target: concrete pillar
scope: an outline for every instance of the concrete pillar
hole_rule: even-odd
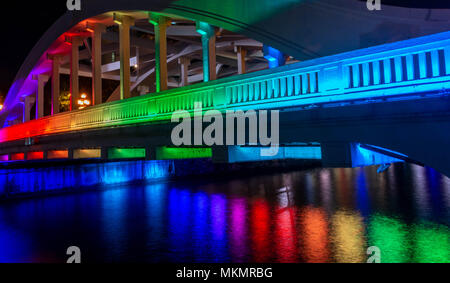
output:
[[[72,46],[71,56],[70,83],[70,91],[71,95],[70,100],[70,110],[77,110],[77,102],[79,99],[79,48],[82,43],[82,39],[76,36],[71,38],[71,42]]]
[[[156,92],[164,91],[168,89],[168,83],[167,60],[167,28],[170,24],[170,19],[156,13],[149,13],[149,22],[154,25],[155,29],[155,48],[156,56],[155,54],[156,64]]]
[[[38,119],[44,117],[44,91],[45,85],[48,81],[49,80],[49,76],[40,74],[40,75],[33,76],[33,79],[38,81],[36,92],[36,114],[35,118]]]
[[[33,104],[35,101],[35,97],[31,96],[27,96],[23,98],[23,105],[24,103],[23,112],[23,123],[30,121],[30,116],[31,108]]]
[[[114,20],[119,26],[120,53],[120,100],[126,99],[131,97],[131,92],[130,87],[131,83],[130,56],[130,28],[134,23],[134,19],[128,16],[120,16],[114,13]]]
[[[235,47],[235,51],[237,55],[238,67],[238,74],[245,74],[246,72],[246,60],[247,50],[246,50],[242,47]]]
[[[188,68],[190,64],[190,58],[186,57],[181,57],[180,59],[179,57],[180,73],[181,80],[180,82],[181,86],[187,86],[189,85],[188,76]]]
[[[51,104],[52,102],[51,116],[55,115],[59,113],[59,97],[61,93],[61,83],[60,76],[61,76],[60,72],[60,68],[62,59],[62,55],[58,55],[49,54],[48,59],[52,61],[52,99]]]
[[[105,32],[106,28],[104,25],[99,24],[95,24],[94,26],[90,28],[92,35],[92,99],[93,105],[98,105],[102,103],[102,43],[102,33]]]
[[[203,22],[197,22],[196,25],[197,32],[201,34],[202,38],[203,56],[204,80],[206,82],[217,79],[216,60],[216,41],[215,28],[208,24]]]

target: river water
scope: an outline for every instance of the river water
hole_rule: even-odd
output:
[[[175,262],[179,263],[252,262],[366,262],[370,256],[366,254],[369,247],[376,247],[382,262],[450,262],[450,180],[432,169],[405,164],[397,164],[384,173],[378,175],[375,167],[348,169],[317,169],[244,178],[238,177],[170,183],[112,186],[106,184],[98,186],[98,190],[88,192],[14,201],[0,204],[0,262],[65,262],[68,257],[66,253],[68,246],[78,246],[81,251],[82,262]]]

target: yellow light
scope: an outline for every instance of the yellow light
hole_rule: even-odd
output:
[[[3,105],[0,105],[0,112],[3,108]]]
[[[82,99],[86,99],[87,97],[87,95],[86,94],[82,94],[81,97]]]
[[[135,68],[137,69],[138,68],[138,64],[135,64],[134,67]]]
[[[89,100],[85,100],[84,103],[86,105],[90,105],[90,101]]]
[[[84,104],[82,100],[78,100],[78,105],[83,105]]]

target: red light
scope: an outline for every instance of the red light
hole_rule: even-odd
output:
[[[43,160],[44,158],[44,152],[31,152],[27,153],[27,160]]]
[[[25,159],[25,154],[23,153],[16,153],[11,155],[11,159],[9,160],[14,161],[24,161]]]

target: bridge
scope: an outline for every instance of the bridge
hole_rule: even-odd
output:
[[[136,1],[128,1],[130,9],[112,6],[108,11],[99,10],[101,0],[95,2],[76,17],[64,17],[34,49],[19,73],[18,78],[9,93],[1,116],[6,125],[0,131],[0,160],[4,162],[33,162],[37,160],[89,160],[151,159],[155,160],[201,158],[211,158],[217,162],[243,162],[273,159],[318,159],[327,167],[353,167],[406,161],[431,166],[450,177],[450,153],[446,149],[450,141],[449,89],[450,79],[450,32],[442,32],[401,41],[354,50],[356,46],[346,46],[347,52],[331,55],[323,47],[318,51],[305,50],[270,31],[263,32],[256,28],[261,22],[243,26],[239,31],[249,37],[230,41],[218,41],[219,30],[212,25],[222,26],[235,32],[239,22],[218,17],[205,10],[196,10],[185,1],[158,8],[156,12],[151,12]],[[172,114],[178,110],[195,111],[195,103],[202,103],[203,111],[218,110],[224,113],[231,110],[280,110],[279,145],[280,151],[273,157],[260,157],[258,150],[263,146],[249,142],[236,146],[196,146],[174,147],[171,140],[171,133],[175,125],[171,120]],[[130,29],[143,33],[149,32],[144,23],[154,27],[153,36],[154,42],[150,47],[154,52],[153,63],[144,67],[145,55],[139,54],[138,48],[131,53],[131,47],[148,44],[140,38],[130,37]],[[222,65],[217,59],[216,51],[221,48],[236,51],[236,74],[217,79]],[[79,76],[89,77],[92,81],[92,106],[76,110],[76,103],[83,98],[79,90]],[[60,113],[60,73],[70,75],[71,95],[70,111]],[[246,50],[265,50],[261,56],[269,61],[265,67],[255,64],[253,70],[269,68],[248,73]],[[198,33],[200,40],[177,47],[167,46],[167,39],[179,40],[180,30]],[[189,64],[184,58],[201,53],[202,72],[189,75]],[[51,115],[45,116],[44,96],[46,83],[51,78],[52,87]],[[105,101],[101,79],[115,80],[120,84]],[[174,62],[180,65],[180,81],[170,81],[170,73],[167,66]],[[101,58],[110,51],[119,53],[119,60],[104,65]],[[145,85],[150,75],[155,75],[155,92],[146,94],[150,88]],[[80,64],[91,58],[91,70],[82,69]],[[283,7],[278,7],[284,13],[292,1],[285,1]],[[31,120],[30,111],[34,102],[36,119]],[[112,44],[105,46],[101,36],[111,40]],[[112,48],[115,35],[118,39],[118,46]],[[292,55],[286,64],[284,53]],[[119,31],[115,34],[110,26],[117,26]],[[169,30],[171,24],[182,28]],[[194,19],[194,25],[188,25],[188,19]]]

